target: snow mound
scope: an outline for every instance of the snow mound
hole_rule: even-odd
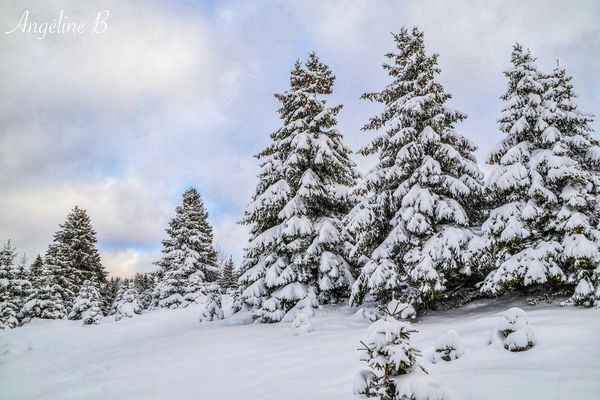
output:
[[[355,375],[353,383],[353,393],[356,395],[369,395],[370,393],[369,388],[373,380],[376,376],[372,371],[364,369],[360,371]]]
[[[434,346],[434,351],[429,359],[433,363],[437,363],[442,360],[447,361],[451,361],[459,358],[463,356],[465,352],[464,346],[459,339],[457,332],[453,330],[450,330],[436,340]]]
[[[415,371],[415,372],[405,377],[396,378],[397,384],[397,389],[396,394],[398,399],[425,400],[455,400],[456,398],[454,392],[438,382],[432,379],[421,371],[419,372]]]
[[[535,345],[535,339],[533,331],[529,325],[527,314],[521,309],[517,307],[513,307],[503,313],[502,317],[496,328],[491,335],[490,344],[503,347],[506,349],[514,352],[527,350]]]
[[[309,316],[305,313],[298,313],[294,320],[292,322],[292,335],[296,336],[306,334],[314,330]]]

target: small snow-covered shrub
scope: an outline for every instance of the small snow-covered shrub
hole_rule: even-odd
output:
[[[68,315],[68,319],[75,320],[82,320],[83,325],[99,324],[102,320],[103,314],[100,306],[101,302],[100,296],[97,288],[92,282],[85,280],[83,286],[75,300],[72,309]]]
[[[138,291],[126,280],[120,287],[109,315],[115,315],[115,321],[118,321],[124,318],[131,318],[137,314],[141,314],[142,310],[138,302]]]
[[[240,311],[244,308],[244,303],[243,299],[241,295],[241,290],[238,288],[231,292],[231,309],[232,313],[236,313]]]
[[[460,341],[457,332],[453,330],[450,330],[436,340],[433,353],[430,360],[434,363],[438,363],[442,360],[447,361],[451,361],[459,358],[463,356],[465,352],[464,347]]]
[[[492,332],[490,342],[492,344],[500,344],[506,349],[515,352],[527,350],[535,345],[535,340],[534,334],[528,323],[527,313],[518,307],[514,307],[504,312],[500,321],[496,329]]]
[[[205,295],[204,295],[201,301],[202,309],[201,314],[199,318],[200,322],[206,322],[224,318],[224,314],[222,308],[221,299],[221,295],[216,291],[210,291]]]
[[[299,313],[296,317],[292,322],[292,332],[293,336],[305,334],[313,331],[313,327],[310,318],[310,316],[304,313]]]
[[[386,308],[382,309],[387,315],[370,325],[366,342],[362,342],[364,352],[361,356],[361,360],[367,362],[370,370],[363,370],[358,373],[354,381],[353,389],[355,394],[386,400],[446,400],[451,398],[452,393],[426,375],[425,371],[418,361],[421,352],[410,344],[410,335],[415,332],[410,322],[397,320],[395,315],[399,316],[403,315],[403,311],[411,311],[404,305],[393,300]]]
[[[586,307],[600,307],[600,285],[599,283],[595,289],[593,283],[587,277],[583,276],[579,281],[576,287],[572,296],[568,300],[561,303],[560,306],[578,305]],[[599,274],[598,281],[600,281],[600,271]]]
[[[362,392],[371,396],[376,396],[382,399],[396,399],[397,385],[394,377],[412,372],[413,368],[418,367],[417,358],[420,354],[419,350],[411,346],[409,335],[415,331],[408,322],[399,321],[389,316],[375,322],[369,327],[367,341],[363,342],[364,350],[361,360],[367,362],[374,375],[369,379]]]

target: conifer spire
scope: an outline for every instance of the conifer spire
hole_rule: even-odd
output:
[[[573,285],[583,280],[594,280],[600,262],[597,208],[600,153],[597,142],[591,136],[591,116],[578,111],[570,77],[559,67],[547,76],[536,68],[535,57],[516,43],[511,56],[512,67],[504,73],[508,79],[507,93],[501,98],[506,102],[499,119],[500,129],[506,136],[492,153],[489,162],[496,166],[488,185],[494,195],[496,206],[483,226],[483,232],[488,241],[487,246],[493,249],[495,264],[484,282],[483,290],[491,293],[519,289],[533,285],[557,286],[568,279]]]
[[[366,176],[358,188],[364,197],[346,218],[346,233],[352,242],[351,257],[364,263],[361,273],[353,288],[352,297],[353,303],[360,303],[366,295],[372,295],[384,302],[395,297],[417,306],[434,300],[441,292],[458,284],[470,274],[463,259],[467,244],[472,236],[470,226],[476,222],[476,203],[482,192],[482,174],[478,168],[473,153],[475,145],[454,130],[456,124],[466,118],[465,114],[449,108],[446,103],[451,97],[437,80],[440,70],[437,64],[437,55],[428,56],[425,52],[423,33],[416,28],[410,30],[403,28],[394,37],[396,51],[385,55],[390,61],[382,65],[392,80],[381,92],[366,93],[361,98],[383,104],[383,111],[369,120],[362,130],[382,132],[360,153],[379,156],[377,164]]]
[[[53,242],[48,248],[45,258],[47,268],[51,270],[57,284],[55,288],[60,295],[66,307],[70,308],[84,282],[89,280],[99,285],[105,282],[107,273],[104,269],[96,246],[97,242],[96,234],[91,225],[91,221],[85,210],[75,206],[68,215],[64,223],[60,225],[61,229],[54,234]]]
[[[261,161],[261,170],[255,195],[246,210],[242,223],[251,225],[251,239],[246,251],[240,282],[243,288],[242,296],[246,304],[255,310],[256,317],[263,322],[277,322],[284,318],[292,320],[300,309],[310,313],[318,304],[318,297],[324,302],[334,301],[346,295],[353,280],[351,269],[344,256],[344,242],[341,233],[341,219],[352,205],[348,192],[355,180],[354,163],[349,159],[350,152],[343,142],[341,133],[336,130],[336,117],[342,106],[328,107],[323,97],[332,93],[335,77],[329,67],[322,63],[314,53],[310,53],[305,63],[296,62],[291,73],[289,90],[274,96],[282,103],[279,112],[283,126],[271,135],[272,143],[257,156]]]
[[[155,263],[160,267],[158,274],[158,281],[154,291],[154,304],[162,308],[175,308],[193,303],[201,293],[204,282],[214,282],[218,278],[217,255],[213,245],[213,232],[208,220],[208,214],[198,191],[193,187],[184,192],[182,205],[176,208],[176,216],[170,221],[166,231],[169,237],[163,241],[163,257]]]

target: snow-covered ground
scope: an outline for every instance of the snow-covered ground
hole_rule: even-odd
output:
[[[365,366],[359,360],[359,341],[365,338],[369,322],[353,314],[356,310],[344,306],[320,311],[313,320],[314,332],[293,337],[291,324],[256,325],[247,323],[247,315],[239,314],[221,321],[199,324],[197,308],[154,311],[130,320],[115,322],[107,317],[101,325],[81,327],[77,321],[59,320],[37,320],[24,327],[0,332],[0,400],[64,399],[217,400],[259,399],[264,400],[321,400],[352,399],[352,383],[356,372]],[[577,308],[559,308],[557,304],[530,307],[517,300],[503,299],[470,304],[464,309],[431,313],[415,323],[414,343],[423,350],[422,362],[433,378],[453,389],[460,399],[486,400],[527,399],[545,399],[593,400],[600,398],[600,311]],[[537,345],[529,351],[514,353],[487,345],[501,312],[517,304],[528,312],[530,324],[536,335]],[[450,329],[456,330],[466,349],[465,355],[455,361],[432,364],[427,360],[436,339]]]

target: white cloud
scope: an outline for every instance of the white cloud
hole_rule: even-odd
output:
[[[122,251],[105,251],[101,252],[102,263],[110,275],[126,278],[131,277],[137,272],[149,272],[155,269],[153,262],[157,260],[159,256],[159,252],[151,252],[153,253],[135,251],[131,249],[129,249]]]

